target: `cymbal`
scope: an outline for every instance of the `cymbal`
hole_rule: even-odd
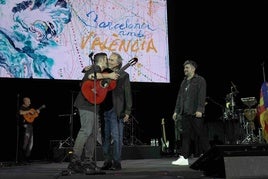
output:
[[[257,101],[255,97],[247,97],[245,98],[241,98],[241,100],[243,103],[244,104],[248,106],[250,108],[256,104],[257,104]]]

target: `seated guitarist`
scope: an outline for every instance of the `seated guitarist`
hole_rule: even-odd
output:
[[[33,123],[31,123],[27,121],[27,117],[32,115],[36,115],[36,113],[40,114],[40,110],[34,110],[31,106],[31,99],[28,97],[24,97],[23,100],[23,104],[20,106],[19,113],[21,117],[20,117],[22,120],[20,127],[21,127],[21,139],[23,140],[20,140],[21,147],[20,154],[20,159],[18,159],[22,162],[29,162],[29,157],[30,157],[33,145]]]

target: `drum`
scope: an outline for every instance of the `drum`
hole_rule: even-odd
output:
[[[254,120],[257,114],[257,109],[251,108],[246,109],[244,110],[244,114],[246,118],[249,122],[248,123],[248,129],[253,130],[255,130],[255,125]]]
[[[249,108],[244,110],[244,114],[247,120],[251,121],[250,122],[254,121],[255,118],[257,114],[257,110],[254,108]]]

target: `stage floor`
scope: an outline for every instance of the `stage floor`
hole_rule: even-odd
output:
[[[68,179],[93,178],[103,179],[120,178],[120,179],[124,178],[128,179],[135,178],[143,179],[141,178],[155,178],[170,179],[199,178],[210,178],[205,176],[204,176],[202,171],[198,171],[188,167],[198,158],[189,159],[190,165],[188,166],[175,166],[170,163],[178,158],[173,157],[166,157],[168,158],[152,159],[140,159],[122,160],[122,170],[118,171],[105,171],[106,173],[102,175],[96,175],[74,174],[69,174],[64,172],[68,166],[68,162],[59,162],[35,161],[25,165],[21,165],[14,163],[2,162],[0,170],[0,179],[11,179],[15,178],[26,179],[58,179],[64,178]],[[98,166],[102,166],[103,162],[101,161],[97,161]]]

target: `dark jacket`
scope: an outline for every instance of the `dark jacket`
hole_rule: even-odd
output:
[[[116,113],[118,118],[123,118],[125,114],[131,115],[132,103],[132,97],[130,81],[128,72],[122,71],[121,73],[120,71],[120,75],[119,79],[116,80],[115,88],[108,92],[106,97],[103,103],[101,103],[100,108],[100,114],[101,114],[105,111],[111,110],[112,108],[114,109]]]
[[[192,115],[190,114],[194,114],[197,111],[204,113],[205,111],[206,91],[206,82],[204,78],[202,76],[195,74],[193,78],[191,79],[190,80],[189,86],[187,86],[187,80],[185,77],[180,86],[180,88],[178,94],[174,112],[175,112],[180,115],[185,112],[183,108],[183,103],[187,96],[187,104],[186,108],[187,108],[186,113]],[[189,88],[186,90],[184,89]]]
[[[117,81],[115,89],[112,92],[113,105],[114,109],[115,110],[118,117],[121,118],[126,114],[130,115],[131,114],[132,106],[132,99],[131,86],[130,82],[129,75],[128,73],[123,71],[123,72],[120,73],[120,76],[118,80]]]

